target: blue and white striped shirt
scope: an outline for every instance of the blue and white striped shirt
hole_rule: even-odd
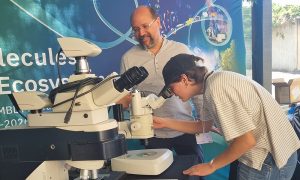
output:
[[[271,153],[276,163],[279,168],[283,167],[286,163],[288,159],[300,146],[299,140],[287,117],[279,105],[267,90],[257,83],[237,73],[224,71],[214,73],[207,78],[205,91],[203,96],[204,104],[203,111],[204,119],[214,121],[215,125],[221,130],[225,138],[229,143],[234,139],[250,131],[252,131],[258,144],[239,158],[239,161],[253,168],[260,170],[265,159],[268,153]]]

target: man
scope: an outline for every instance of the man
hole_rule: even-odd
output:
[[[137,89],[145,93],[146,95],[152,93],[158,95],[164,84],[162,73],[162,69],[169,59],[179,53],[190,53],[188,47],[181,43],[165,39],[160,33],[160,19],[152,7],[140,6],[134,10],[131,16],[131,24],[134,34],[134,36],[139,43],[139,45],[134,46],[123,55],[121,65],[121,74],[133,66],[142,66],[146,68],[149,73],[149,75],[143,82],[138,85]],[[203,162],[202,151],[200,146],[196,142],[195,136],[190,134],[184,134],[180,132],[165,128],[166,129],[161,129],[155,130],[155,137],[149,139],[145,146],[150,149],[157,148],[167,148],[174,151],[179,155],[185,155],[192,154],[197,155],[199,162]],[[163,106],[154,110],[154,116],[167,117],[177,119],[193,120],[191,104],[188,102],[184,103],[179,99],[174,96],[168,99],[167,99]]]

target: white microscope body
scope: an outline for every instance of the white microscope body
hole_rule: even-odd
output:
[[[70,76],[69,81],[63,88],[58,87],[50,96],[40,92],[27,92],[13,93],[13,97],[21,110],[29,110],[32,112],[28,114],[28,128],[43,128],[48,127],[67,131],[92,133],[96,132],[103,133],[109,132],[118,129],[119,134],[123,135],[127,138],[149,138],[154,136],[152,125],[152,110],[162,105],[164,101],[163,97],[150,96],[143,99],[138,91],[132,92],[131,121],[117,123],[115,119],[110,119],[108,113],[108,107],[114,104],[130,93],[129,89],[144,80],[148,75],[146,70],[142,67],[135,67],[127,71],[119,77],[115,72],[111,74],[101,81],[97,80],[95,75],[90,73],[86,57],[95,56],[101,53],[101,49],[95,45],[87,41],[76,38],[65,37],[67,38],[57,38],[64,54],[68,57],[75,57],[76,61],[76,73]],[[166,149],[130,151],[126,152],[116,150],[117,146],[123,146],[122,138],[113,135],[114,144],[103,148],[102,152],[106,158],[112,158],[112,169],[116,171],[125,171],[128,173],[146,175],[155,175],[159,174],[169,167],[173,161],[172,151]],[[26,179],[40,179],[45,177],[45,173],[49,178],[56,179],[68,179],[67,165],[81,169],[80,179],[97,178],[97,170],[103,166],[104,161],[98,157],[91,161],[90,155],[87,160],[81,159],[77,161],[73,159],[54,161],[45,161]],[[114,147],[111,150],[116,152],[111,155],[107,147]],[[42,111],[46,108],[52,108],[52,112]],[[137,169],[136,165],[145,169]],[[113,158],[120,155],[123,155],[117,158]],[[84,80],[91,81],[86,83]],[[124,169],[124,163],[126,164]]]
[[[152,116],[153,112],[152,110],[157,108],[161,106],[165,101],[165,100],[166,99],[161,96],[159,97],[155,96],[157,95],[151,94],[146,97],[142,97],[140,92],[136,89],[131,95],[132,97],[130,111],[130,121],[125,121],[119,122],[119,132],[120,134],[124,134],[126,138],[139,139],[143,139],[150,138],[154,136],[154,132],[152,127],[153,123],[153,118]]]
[[[126,138],[139,139],[143,139],[150,138],[154,136],[153,125],[153,109],[159,108],[165,101],[169,96],[158,96],[151,94],[146,97],[142,97],[139,91],[135,90],[132,94],[131,106],[130,111],[130,121],[123,121],[119,122],[119,133],[124,134]],[[117,171],[124,171],[131,174],[137,174],[141,173],[145,175],[155,175],[160,174],[162,169],[166,169],[172,164],[173,160],[172,152],[167,149],[147,149],[145,150],[140,150],[130,151],[126,154],[119,157],[113,158],[111,161],[112,166],[112,170]],[[171,93],[168,90],[163,92],[169,94]]]

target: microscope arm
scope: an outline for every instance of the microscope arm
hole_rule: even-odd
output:
[[[130,113],[130,121],[125,121],[119,122],[119,132],[120,134],[124,134],[127,139],[145,139],[153,137],[154,135],[153,126],[152,128],[153,122],[153,109],[156,109],[163,105],[163,104],[166,100],[166,98],[162,96],[157,97],[156,95],[152,94],[151,94],[146,97],[142,97],[140,92],[136,90],[132,93],[132,95]]]
[[[148,104],[152,109],[156,109],[162,106],[166,100],[165,98],[161,96],[157,97],[156,95],[152,94],[151,94],[147,96],[147,99],[150,99],[148,100]]]

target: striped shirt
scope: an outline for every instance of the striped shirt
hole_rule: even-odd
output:
[[[165,65],[170,59],[172,57],[180,53],[190,53],[190,52],[187,46],[181,43],[166,39],[164,39],[162,46],[158,53],[155,55],[139,46],[135,46],[133,47],[123,55],[121,63],[121,68],[120,72],[122,73],[134,66],[141,66],[145,67],[149,74],[147,78],[137,86],[137,89],[143,92],[147,95],[151,93],[158,95],[164,86],[164,82],[162,74],[162,70]],[[166,101],[160,108],[153,110],[155,116],[163,117],[167,117],[175,119],[194,120],[192,113],[192,108],[190,102],[182,102],[177,96],[173,96],[167,99]],[[184,133],[180,132],[166,128],[162,129],[155,129],[154,132],[156,137],[161,138],[171,138],[176,137]]]
[[[221,130],[225,138],[229,143],[234,139],[252,130],[253,133],[256,140],[256,146],[244,154],[239,159],[239,161],[253,168],[260,170],[265,159],[270,152],[279,168],[283,167],[286,163],[288,159],[300,146],[299,140],[287,117],[279,105],[270,94],[267,90],[257,83],[239,74],[232,72],[220,71],[222,72],[215,72],[207,78],[205,85],[205,90],[203,99],[204,107],[203,111],[204,119],[214,121],[215,125]]]

